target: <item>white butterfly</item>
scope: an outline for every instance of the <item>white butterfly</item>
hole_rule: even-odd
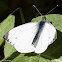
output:
[[[15,48],[18,52],[23,53],[27,53],[34,52],[38,54],[43,53],[51,43],[53,43],[57,38],[57,32],[55,28],[52,24],[45,21],[46,19],[45,15],[42,19],[42,21],[38,22],[32,22],[24,24],[14,28],[7,33],[5,34],[4,39],[8,41],[6,42],[9,42],[12,46],[13,44]]]

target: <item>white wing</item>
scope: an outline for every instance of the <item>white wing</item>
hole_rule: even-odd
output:
[[[30,23],[24,24],[17,27],[9,31],[9,35],[8,36],[9,42],[11,42],[12,46],[14,43],[14,46],[18,52],[25,53],[33,52],[35,49],[33,45],[32,46],[32,42],[37,32],[38,28],[39,22],[32,22]]]
[[[47,49],[48,45],[50,45],[52,43],[56,33],[56,30],[52,24],[45,22],[45,24],[43,28],[43,30],[41,30],[40,35],[38,42],[38,43],[35,48],[34,45],[32,45],[33,40],[36,34],[39,27],[39,22],[32,22],[30,23],[24,24],[17,27],[9,31],[8,34],[9,34],[7,39],[8,39],[10,44],[10,41],[13,46],[14,44],[14,46],[18,52],[25,53],[33,52],[38,53],[38,54],[43,52]],[[55,39],[56,39],[56,38],[55,37]]]
[[[37,46],[36,45],[35,53],[39,53],[37,54],[42,53],[43,53],[51,43],[52,43],[56,33],[56,30],[52,24],[46,22],[43,29],[44,30],[40,30],[43,32],[40,32],[40,35]]]

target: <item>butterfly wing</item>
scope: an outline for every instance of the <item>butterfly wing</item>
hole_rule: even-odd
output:
[[[40,33],[40,37],[39,38],[38,43],[35,49],[35,53],[39,53],[37,54],[42,53],[47,49],[47,47],[55,40],[53,40],[56,34],[56,30],[52,24],[46,22],[43,28]],[[55,39],[56,39],[56,38],[55,37]]]
[[[12,46],[13,44],[15,48],[18,52],[25,53],[33,52],[35,49],[33,45],[32,46],[32,42],[35,36],[38,29],[39,22],[30,22],[32,23],[27,23],[19,26],[13,29],[8,32],[8,38],[6,39],[10,40],[8,42],[10,43],[11,42]]]
[[[47,49],[48,45],[50,45],[53,41],[54,37],[56,33],[56,30],[52,24],[46,22],[43,28],[42,30],[41,28],[40,34],[39,41],[38,39],[38,43],[35,48],[34,45],[32,45],[33,40],[37,32],[39,26],[39,22],[32,22],[30,23],[24,24],[17,27],[13,29],[8,32],[8,39],[7,37],[9,44],[11,41],[12,46],[13,44],[15,48],[18,52],[25,53],[34,52],[35,50],[35,53],[41,53],[45,51]],[[56,38],[55,37],[55,39],[56,39]]]

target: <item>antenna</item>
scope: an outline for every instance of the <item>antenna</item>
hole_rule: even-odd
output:
[[[41,12],[39,11],[35,5],[32,6],[38,11],[38,13],[42,16]]]
[[[32,6],[38,11],[38,13],[42,16],[41,12],[39,11],[35,5]],[[49,11],[46,15],[50,13],[52,11],[57,7],[59,6],[57,4],[54,8]]]
[[[58,6],[57,4],[54,8],[49,11],[46,15],[53,11],[57,6],[58,8]]]

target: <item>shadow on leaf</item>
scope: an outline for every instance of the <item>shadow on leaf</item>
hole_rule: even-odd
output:
[[[31,53],[27,53],[23,56],[34,56],[39,55],[33,52]]]
[[[11,60],[18,56],[20,53],[16,51],[17,52],[14,52],[11,56],[6,59],[7,60]]]

